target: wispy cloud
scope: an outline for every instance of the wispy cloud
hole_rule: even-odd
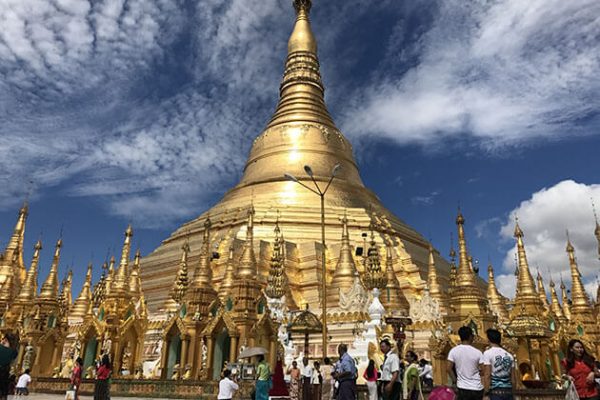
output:
[[[589,0],[565,2],[559,0],[467,2],[457,0],[441,2],[434,13],[431,30],[420,34],[409,49],[418,54],[417,62],[404,73],[376,74],[370,87],[357,89],[355,106],[347,112],[344,124],[346,132],[354,136],[375,135],[402,143],[438,143],[446,138],[476,138],[478,144],[490,149],[518,143],[526,143],[537,138],[554,138],[577,134],[595,134],[600,121],[598,113],[600,81],[596,78],[600,72],[600,19],[600,2]],[[399,61],[407,52],[391,52],[383,68],[389,69],[390,65],[402,66]]]
[[[569,180],[565,180],[551,187],[541,189],[513,210],[502,224],[500,235],[507,240],[513,240],[515,217],[518,216],[520,225],[525,235],[524,240],[529,264],[533,274],[538,266],[540,271],[548,280],[552,276],[556,282],[562,276],[567,283],[571,281],[568,256],[565,250],[567,238],[565,232],[568,228],[571,241],[576,250],[576,255],[580,271],[588,289],[595,288],[595,282],[598,271],[598,244],[594,235],[595,222],[593,216],[590,198],[600,199],[600,185],[588,185]],[[506,252],[503,266],[505,271],[511,272],[515,269],[514,255],[516,251],[516,246]]]
[[[430,206],[434,204],[435,200],[436,197],[440,195],[440,191],[433,191],[426,195],[416,196],[415,196],[411,198],[411,202],[413,205],[417,205]]]

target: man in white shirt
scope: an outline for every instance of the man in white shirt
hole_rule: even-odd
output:
[[[30,370],[26,369],[23,374],[19,377],[17,384],[15,388],[15,394],[18,395],[23,395],[27,396],[29,393],[28,389],[28,385],[31,381]]]
[[[513,400],[513,396],[512,392],[514,379],[514,357],[501,346],[501,333],[495,329],[488,329],[486,334],[491,347],[484,352],[482,357],[484,390],[491,400]]]
[[[223,373],[223,378],[219,383],[219,392],[217,398],[219,400],[231,400],[234,394],[239,388],[238,384],[230,379],[231,371],[227,368]]]
[[[384,361],[381,367],[380,392],[384,400],[399,400],[401,392],[402,392],[401,387],[400,360],[398,355],[392,351],[392,346],[388,339],[383,339],[380,343],[380,349],[385,356]]]
[[[313,375],[313,367],[309,364],[307,356],[302,359],[303,363],[302,374],[302,393],[303,399],[311,399],[311,379]]]
[[[448,353],[447,372],[458,389],[458,393],[457,400],[479,400],[483,399],[484,391],[484,387],[481,380],[480,369],[480,363],[483,355],[481,351],[472,346],[474,335],[472,330],[469,326],[464,326],[459,329],[458,333],[462,343],[455,347]]]

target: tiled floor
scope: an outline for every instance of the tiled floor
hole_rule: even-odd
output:
[[[63,395],[41,394],[32,393],[28,396],[8,396],[8,400],[64,400],[65,396]],[[151,399],[147,398],[135,397],[115,397],[111,396],[111,400],[156,400],[156,398]],[[80,396],[80,400],[92,400],[93,397],[89,396]],[[163,400],[169,400],[168,398]]]

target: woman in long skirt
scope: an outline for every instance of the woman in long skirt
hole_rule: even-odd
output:
[[[290,380],[289,391],[291,400],[300,400],[300,376],[301,374],[296,361],[292,361],[292,366],[287,370],[290,375]]]
[[[104,354],[102,358],[101,365],[97,369],[96,374],[96,378],[94,392],[94,400],[110,400],[110,385],[111,367],[110,360],[108,354]]]

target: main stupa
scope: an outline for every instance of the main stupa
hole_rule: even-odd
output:
[[[240,182],[226,193],[218,203],[195,219],[182,225],[156,249],[141,260],[141,276],[150,314],[159,315],[168,302],[181,257],[181,248],[187,240],[190,247],[189,264],[194,266],[198,262],[205,225],[210,227],[210,242],[215,255],[211,264],[214,290],[219,290],[229,264],[235,265],[240,256],[246,233],[248,209],[254,208],[254,245],[259,271],[259,281],[266,285],[275,227],[279,225],[284,241],[285,272],[289,283],[288,304],[293,308],[310,304],[313,311],[320,310],[321,211],[320,198],[297,183],[284,178],[284,174],[289,173],[311,187],[312,182],[303,167],[310,166],[319,185],[326,186],[336,163],[341,166],[325,197],[325,227],[327,247],[328,303],[331,295],[346,289],[349,281],[363,272],[365,260],[357,249],[361,247],[365,256],[366,233],[374,232],[375,242],[381,247],[388,246],[386,265],[391,265],[407,298],[419,296],[426,283],[429,258],[429,243],[424,237],[388,210],[362,182],[350,143],[336,126],[326,107],[317,54],[317,43],[309,22],[311,0],[293,0],[297,18],[288,43],[288,53],[280,89],[280,97],[275,112],[264,130],[254,141]],[[437,252],[433,252],[441,280],[446,287],[448,281],[449,265]],[[343,226],[346,226],[352,255],[341,256]]]

